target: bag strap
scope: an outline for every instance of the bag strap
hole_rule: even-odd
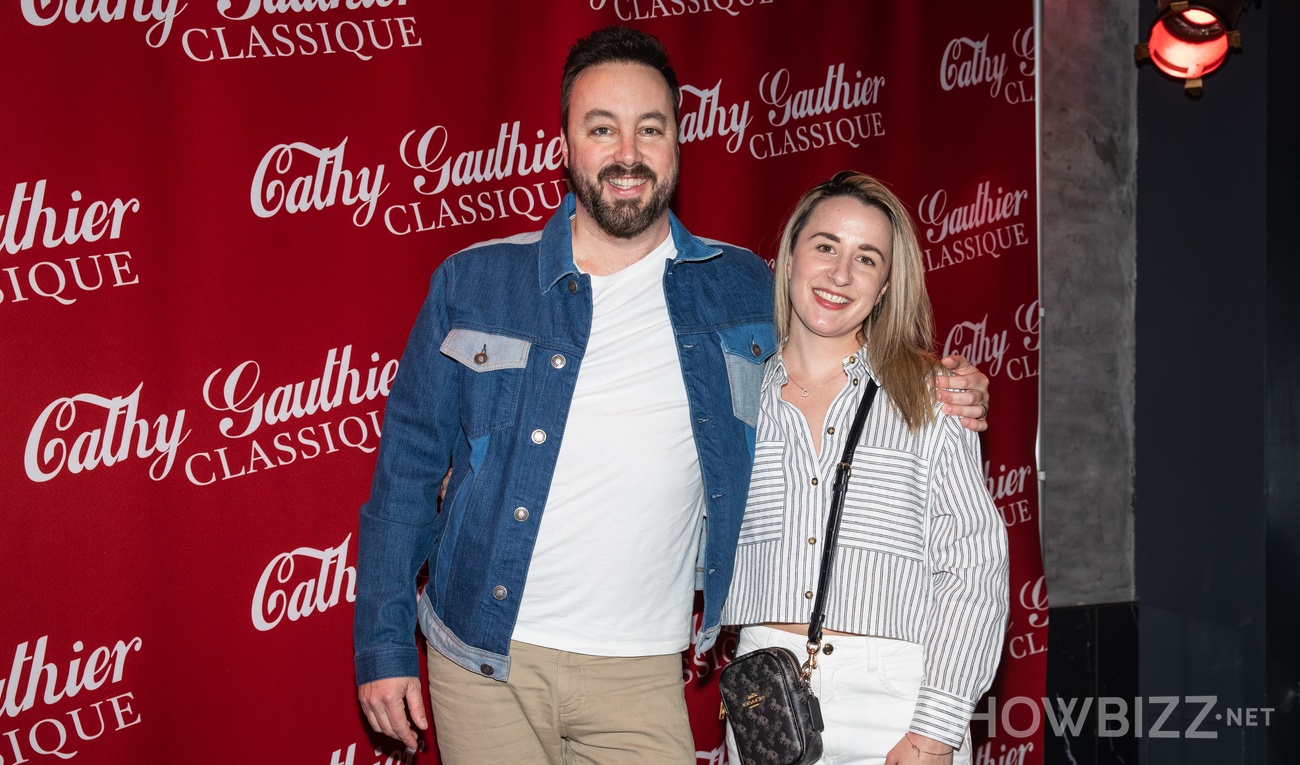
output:
[[[843,455],[836,469],[830,513],[828,519],[816,596],[809,622],[808,643],[809,659],[808,672],[817,665],[812,659],[820,649],[829,576],[834,561],[840,524],[853,457],[867,417],[879,387],[875,381],[868,376],[868,385],[864,392],[848,435]]]

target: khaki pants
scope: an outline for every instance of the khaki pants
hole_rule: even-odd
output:
[[[509,681],[503,683],[465,670],[429,647],[428,661],[433,720],[441,762],[445,765],[541,765],[695,765],[696,759],[684,694],[680,654],[646,657],[601,657],[570,653],[512,641]]]

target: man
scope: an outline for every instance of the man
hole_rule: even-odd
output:
[[[356,667],[360,701],[371,726],[414,747],[419,740],[410,723],[427,730],[412,632],[417,619],[414,579],[427,558],[430,579],[418,602],[418,622],[429,644],[430,691],[442,761],[450,765],[524,762],[695,763],[681,680],[679,655],[689,644],[694,589],[704,590],[703,628],[696,644],[704,652],[716,640],[749,482],[763,361],[775,351],[770,269],[745,249],[696,240],[667,209],[678,178],[678,83],[659,40],[628,28],[608,28],[577,41],[566,60],[562,89],[564,157],[573,191],[542,231],[478,245],[453,256],[436,271],[390,395],[372,493],[361,514],[356,615]],[[979,390],[944,394],[968,418],[984,415],[985,393]],[[978,372],[950,383],[953,389],[988,385]],[[440,513],[434,509],[447,465],[454,466]]]

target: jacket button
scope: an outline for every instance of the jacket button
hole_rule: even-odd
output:
[[[556,369],[560,369],[564,367],[566,363],[566,358],[560,354],[556,354],[550,359],[551,366]]]
[[[521,522],[527,520],[529,516],[529,511],[523,507],[519,507],[514,510],[513,516],[516,520]]]
[[[508,592],[504,586],[498,585],[493,588],[492,594],[494,598],[499,601],[506,599]]]
[[[536,444],[541,444],[545,442],[547,437],[545,431],[541,429],[536,429],[531,434],[531,440]]]
[[[481,673],[486,676],[492,676],[494,673],[493,667],[487,664],[482,664],[480,668]]]
[[[478,365],[484,365],[488,360],[488,355],[484,352],[478,352],[473,358],[474,362]]]
[[[567,284],[567,289],[570,294],[576,294],[578,291],[578,286],[575,280],[570,279]]]
[[[752,343],[751,348],[752,354],[756,357],[760,357],[762,353],[762,348],[756,343]]]

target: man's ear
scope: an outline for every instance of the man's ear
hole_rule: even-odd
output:
[[[569,164],[569,156],[567,132],[568,131],[561,129],[562,147],[562,160],[564,168],[568,168]]]

